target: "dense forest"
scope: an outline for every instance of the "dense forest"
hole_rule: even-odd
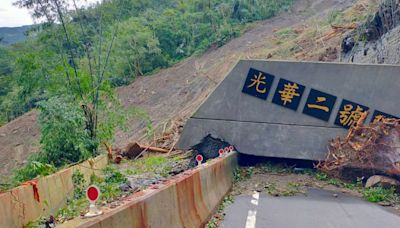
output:
[[[104,0],[100,3],[82,7],[77,0],[17,0],[14,5],[29,9],[33,17],[41,22],[29,30],[26,41],[8,46],[0,46],[0,126],[34,108],[40,109],[39,123],[41,130],[41,151],[32,157],[23,169],[19,169],[14,180],[21,181],[51,172],[57,167],[82,160],[97,154],[98,146],[111,140],[117,127],[123,126],[124,121],[133,113],[129,110],[123,111],[113,91],[115,87],[128,84],[138,77],[149,75],[172,65],[193,54],[200,54],[211,47],[218,47],[240,34],[250,22],[269,18],[284,10],[288,10],[294,0]]]

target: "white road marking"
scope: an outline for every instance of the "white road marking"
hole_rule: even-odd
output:
[[[257,206],[258,204],[259,196],[259,192],[255,191],[252,196],[253,198],[251,201],[251,203]]]
[[[257,210],[255,209],[253,210],[249,210],[248,212],[247,221],[246,219],[246,224],[245,228],[255,228],[256,222],[256,218]],[[257,206],[258,205],[259,197],[259,192],[255,191],[252,197],[251,203]]]
[[[259,197],[259,193],[260,192],[254,191],[253,195],[251,196],[258,201]]]
[[[255,210],[249,210],[248,213],[248,215],[245,228],[255,228],[256,222],[256,215],[257,211]]]

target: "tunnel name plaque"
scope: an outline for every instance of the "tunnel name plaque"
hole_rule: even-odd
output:
[[[397,105],[400,85],[400,66],[302,62],[247,60],[242,60],[236,66],[188,121],[178,144],[178,148],[187,149],[196,144],[204,137],[209,134],[223,139],[236,146],[239,152],[261,156],[313,160],[322,160],[326,155],[329,141],[339,136],[344,136],[347,130],[359,120],[363,112],[369,111],[367,122],[379,122],[383,117],[396,118],[400,115],[400,106]]]

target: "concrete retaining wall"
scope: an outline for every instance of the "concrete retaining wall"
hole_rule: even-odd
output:
[[[93,171],[88,161],[79,164],[66,169],[64,169],[54,174],[38,179],[37,185],[40,201],[35,200],[33,188],[31,185],[22,185],[9,191],[0,194],[0,227],[3,228],[22,227],[42,216],[47,216],[54,213],[66,203],[66,198],[73,195],[73,188],[72,176],[75,171],[78,170],[85,176],[85,180],[88,181],[92,172],[100,172],[101,169],[105,168],[108,163],[108,158],[104,154],[94,159]]]
[[[233,172],[237,165],[237,157],[236,153],[232,153],[228,157],[215,159],[193,170],[189,170],[164,183],[154,186],[149,189],[132,196],[127,203],[122,206],[99,217],[85,220],[80,218],[61,225],[60,227],[77,227],[108,228],[123,227],[145,228],[149,227],[154,228],[177,228],[184,227],[188,228],[203,227],[206,223],[223,198],[232,186],[233,180]]]

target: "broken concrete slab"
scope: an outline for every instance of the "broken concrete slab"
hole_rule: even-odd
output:
[[[400,67],[388,65],[368,65],[279,61],[242,60],[236,66],[188,121],[177,145],[178,149],[188,149],[200,142],[202,138],[209,134],[231,143],[242,153],[262,156],[314,160],[321,160],[325,158],[329,141],[346,133],[346,129],[359,118],[359,114],[363,111],[372,111],[367,118],[367,122],[374,120],[377,115],[400,116],[400,107],[392,104],[397,102],[400,83]]]

